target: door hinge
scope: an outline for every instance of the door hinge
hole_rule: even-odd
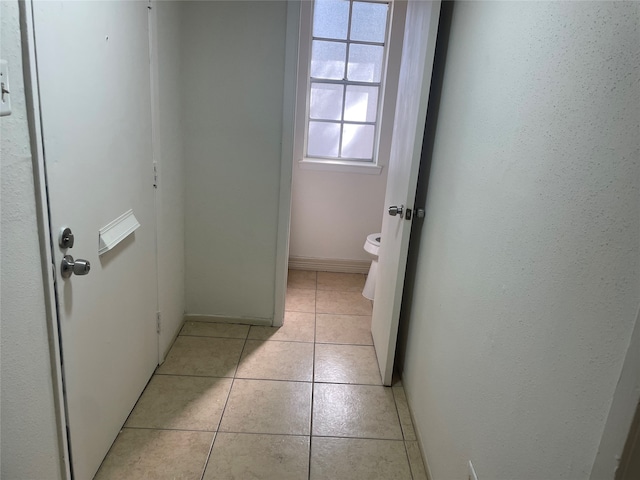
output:
[[[160,334],[161,332],[161,313],[158,311],[156,315],[157,322],[157,333]]]
[[[157,161],[153,161],[153,186],[154,188],[158,188],[158,172]]]

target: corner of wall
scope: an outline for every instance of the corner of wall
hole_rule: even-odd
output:
[[[590,476],[590,480],[612,479],[617,470],[636,408],[640,402],[640,307],[624,360],[608,414]]]

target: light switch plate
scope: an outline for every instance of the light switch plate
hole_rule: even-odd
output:
[[[0,101],[0,116],[5,116],[11,114],[11,105],[9,79],[8,66],[8,62],[5,60],[0,60],[0,82],[2,91]]]

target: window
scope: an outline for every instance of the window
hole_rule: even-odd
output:
[[[376,164],[382,112],[391,8],[390,2],[371,0],[314,0],[311,15],[309,55],[306,64],[306,97],[304,158],[318,160]]]

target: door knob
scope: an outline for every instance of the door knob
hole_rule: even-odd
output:
[[[389,215],[394,216],[398,215],[402,217],[403,213],[404,207],[403,205],[399,206],[390,206],[388,210]]]
[[[61,276],[64,278],[69,278],[72,274],[79,275],[87,275],[91,269],[89,260],[80,259],[76,260],[70,255],[65,255],[61,263]]]

